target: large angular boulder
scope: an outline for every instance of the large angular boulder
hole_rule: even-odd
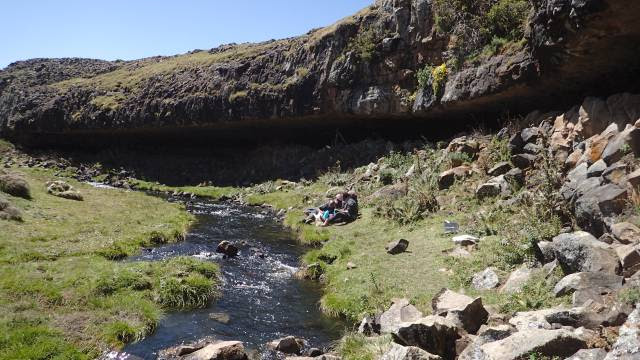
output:
[[[380,324],[380,333],[392,333],[401,323],[417,321],[422,318],[423,314],[415,306],[411,305],[407,299],[396,299],[388,310],[382,313],[377,321]]]
[[[500,289],[500,293],[507,293],[507,294],[519,292],[522,288],[531,278],[535,274],[538,269],[534,269],[524,266],[516,270],[511,273],[508,278]]]
[[[593,235],[583,231],[577,231],[577,232],[561,234],[555,237],[552,242],[555,257],[566,274],[570,274],[576,272],[598,272],[602,271],[606,273],[613,274],[617,273],[619,269],[619,264],[616,254],[610,246],[597,240]]]
[[[640,244],[632,244],[628,245],[623,245],[616,248],[616,252],[621,262],[623,275],[626,277],[630,277],[640,270]]]
[[[640,228],[630,223],[626,222],[621,222],[615,224],[611,226],[611,232],[617,242],[628,245],[629,244],[633,244],[640,243]]]
[[[248,358],[247,353],[246,353],[242,342],[236,341],[225,341],[217,343],[210,344],[186,356],[181,359],[188,360],[247,360]]]
[[[440,174],[438,178],[438,185],[440,190],[444,190],[450,188],[455,182],[455,181],[464,179],[472,174],[472,169],[468,166],[463,165],[445,171]]]
[[[487,198],[492,197],[503,196],[507,196],[511,194],[511,187],[504,174],[496,177],[489,180],[489,181],[478,186],[476,190],[476,197],[481,200]]]
[[[510,336],[514,333],[514,329],[508,325],[499,325],[491,327],[484,326],[479,330],[478,335],[474,337],[472,342],[462,351],[460,353],[458,360],[471,360],[479,358],[483,355],[480,348],[482,345],[504,339]]]
[[[563,357],[567,357],[572,355],[579,350],[587,347],[586,343],[581,337],[568,330],[562,329],[556,330],[530,329],[518,332],[504,339],[488,343],[480,347],[480,353],[476,360],[518,360],[527,358],[529,354],[536,353],[540,355],[552,357],[556,356]]]
[[[607,168],[608,167],[605,161],[601,159],[590,165],[587,171],[587,177],[591,178],[592,177],[598,177],[602,175]]]
[[[603,360],[607,354],[606,350],[599,348],[593,349],[584,349],[580,350],[572,356],[565,360]]]
[[[503,175],[510,171],[513,167],[509,162],[499,162],[489,169],[487,173],[488,175],[496,177],[497,176]]]
[[[477,290],[488,290],[496,288],[500,283],[498,275],[496,273],[494,268],[488,268],[476,274],[475,273],[472,279],[472,286]]]
[[[392,344],[391,348],[381,356],[380,360],[439,360],[443,359],[440,356],[432,354],[421,349],[417,347],[411,346],[403,346],[396,344]]]
[[[634,312],[630,314],[626,322],[619,330],[619,337],[613,346],[611,351],[604,360],[635,360],[640,359],[640,306]]]
[[[439,316],[428,316],[416,321],[404,323],[399,326],[392,334],[394,341],[402,345],[409,346],[416,346],[430,353],[438,355],[447,360],[453,360],[456,356],[456,340],[460,338],[458,331],[458,327],[451,321]]]
[[[624,278],[613,274],[602,272],[578,272],[566,276],[557,283],[554,288],[554,292],[555,296],[562,296],[570,294],[576,291],[590,289],[594,290],[602,295],[610,294],[622,288]]]
[[[624,131],[621,132],[609,140],[607,145],[602,154],[602,159],[609,164],[619,161],[625,154],[627,150],[632,151],[636,154],[640,154],[640,129],[628,124]]]
[[[531,167],[535,162],[537,158],[537,156],[532,154],[516,154],[511,157],[511,161],[517,168],[522,169],[527,169]]]
[[[454,292],[448,289],[443,289],[432,299],[432,307],[434,314],[445,317],[469,333],[474,334],[479,330],[481,326],[487,322],[489,315],[488,311],[484,307],[481,298],[472,298],[465,295]]]
[[[603,178],[605,182],[615,184],[624,188],[627,180],[627,164],[623,162],[616,162],[605,169],[602,174],[602,178]]]
[[[278,351],[287,354],[295,354],[300,355],[304,346],[304,340],[297,338],[293,336],[287,336],[270,342],[267,344],[267,348],[274,351]]]
[[[620,214],[624,209],[626,205],[627,195],[627,190],[615,184],[607,184],[590,189],[575,201],[575,214],[579,225],[599,236],[605,232],[604,225],[604,218],[607,217]]]

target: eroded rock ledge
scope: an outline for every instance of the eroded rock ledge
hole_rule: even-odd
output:
[[[64,135],[50,138],[62,143],[68,134],[105,134],[114,138],[128,132],[164,129],[169,133],[175,129],[212,129],[212,137],[219,131],[256,132],[256,122],[268,125],[279,120],[282,127],[327,124],[335,126],[374,119],[431,118],[462,119],[466,121],[507,111],[522,112],[545,106],[557,106],[579,101],[584,95],[600,95],[635,88],[640,61],[637,55],[640,48],[640,3],[618,0],[533,0],[524,43],[498,54],[451,70],[442,91],[436,95],[429,86],[420,90],[415,73],[427,64],[441,65],[453,38],[436,30],[433,3],[429,0],[377,0],[374,5],[329,27],[312,31],[299,37],[256,44],[227,45],[215,49],[171,57],[158,57],[126,62],[79,59],[36,59],[12,64],[0,73],[0,135],[20,140],[34,139],[34,135]],[[374,44],[370,54],[364,54],[352,45],[363,37]]]

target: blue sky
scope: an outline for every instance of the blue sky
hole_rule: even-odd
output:
[[[12,62],[37,57],[85,57],[111,60],[120,59],[126,60],[157,55],[172,55],[196,49],[208,49],[223,43],[257,41],[286,37],[302,34],[313,28],[328,25],[371,4],[372,0],[149,0],[13,0],[0,3],[0,28],[0,69]]]

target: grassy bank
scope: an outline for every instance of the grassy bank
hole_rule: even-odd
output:
[[[27,199],[1,194],[15,207],[21,211],[23,221],[0,220],[0,359],[76,359],[92,358],[104,350],[140,339],[153,331],[165,310],[201,306],[216,294],[217,265],[188,258],[180,258],[154,263],[113,261],[139,252],[141,247],[152,246],[181,240],[193,219],[181,206],[138,192],[96,188],[63,178],[82,193],[84,201],[67,200],[46,193],[46,182],[57,178],[52,170],[13,168],[10,172],[20,172],[30,186],[31,199]]]

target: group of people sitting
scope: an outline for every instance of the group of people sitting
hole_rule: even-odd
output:
[[[308,224],[314,223],[318,226],[327,226],[331,224],[348,223],[356,220],[358,216],[358,198],[355,191],[338,193],[333,200],[331,200],[325,204],[318,207],[305,210],[305,218],[303,221]]]

